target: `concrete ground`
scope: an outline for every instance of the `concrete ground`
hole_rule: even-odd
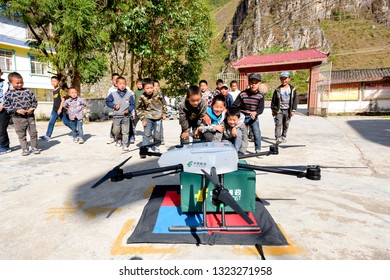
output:
[[[156,159],[140,159],[137,151],[123,154],[120,148],[106,144],[111,122],[85,124],[86,143],[82,145],[74,144],[67,128],[59,124],[55,127],[52,142],[38,141],[43,154],[22,157],[20,147],[13,127],[8,128],[14,152],[0,156],[0,259],[6,260],[91,259],[129,259],[135,256],[150,260],[161,259],[179,260],[184,259],[260,259],[254,246],[223,246],[168,244],[125,244],[140,216],[154,185],[169,184],[179,184],[179,176],[169,176],[153,179],[149,176],[135,178],[116,183],[107,182],[95,189],[89,188],[104,174],[129,156],[134,155],[124,166],[124,171],[137,170],[156,166]],[[287,143],[280,146],[280,155],[248,159],[248,163],[275,166],[285,165],[297,168],[311,164],[322,165],[322,181],[312,181],[284,175],[257,172],[257,193],[264,200],[266,207],[291,244],[284,247],[264,247],[266,259],[390,259],[390,119],[379,117],[307,117],[303,110],[292,119]],[[265,150],[273,141],[273,120],[268,107],[260,118],[263,140],[262,145]],[[162,152],[178,143],[179,127],[177,119],[164,122],[166,145],[161,147]],[[43,136],[48,122],[38,122],[38,133]],[[253,142],[248,151],[253,152]]]

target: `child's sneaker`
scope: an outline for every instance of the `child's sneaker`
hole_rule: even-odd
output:
[[[73,142],[75,143],[79,143],[79,139],[77,138],[73,138]]]
[[[78,143],[80,144],[84,144],[85,141],[81,138],[80,138]]]
[[[22,151],[22,156],[28,156],[30,153],[28,149],[26,149]]]
[[[111,138],[105,143],[110,144],[111,144],[115,142],[115,139],[113,138]]]
[[[118,140],[115,145],[117,147],[122,147],[122,141],[120,140]]]
[[[37,148],[33,148],[35,147],[31,148],[32,153],[36,154],[40,154],[41,152],[41,150]]]
[[[12,150],[10,148],[0,147],[0,155],[7,154],[5,153],[10,153]]]
[[[135,139],[136,138],[132,137],[130,139],[130,144],[134,144],[135,143]]]
[[[283,141],[281,137],[276,139],[276,144],[281,144]]]
[[[45,135],[43,136],[42,136],[39,138],[48,142],[52,139],[51,138]]]

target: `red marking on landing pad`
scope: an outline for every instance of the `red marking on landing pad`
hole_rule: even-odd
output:
[[[231,213],[226,213],[225,216],[225,223],[227,227],[232,226],[258,226],[258,225],[252,213],[248,213],[249,218],[254,222],[253,224],[249,225],[242,217],[237,214]],[[211,214],[207,214],[207,225],[210,227],[217,227],[221,226],[221,214],[217,213],[209,213]],[[242,234],[248,234],[261,233],[262,231],[260,230],[258,231],[239,231],[241,235]],[[223,231],[223,233],[230,234],[237,234],[237,231]],[[211,230],[213,231],[208,231],[209,234],[213,232],[221,232],[218,230]]]
[[[176,191],[167,191],[162,202],[161,206],[180,206],[181,202],[180,198],[180,194]]]

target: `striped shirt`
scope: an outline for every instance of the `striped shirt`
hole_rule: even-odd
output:
[[[239,94],[233,104],[234,107],[238,107],[244,115],[248,115],[253,112],[256,112],[258,116],[259,115],[263,113],[264,107],[264,95],[259,91],[258,91],[254,93],[249,90],[251,89],[246,89]]]

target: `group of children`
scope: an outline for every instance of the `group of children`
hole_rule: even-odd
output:
[[[179,123],[181,127],[180,140],[182,144],[189,144],[191,135],[194,142],[201,141],[230,141],[239,153],[245,153],[248,146],[248,127],[253,131],[256,153],[261,151],[261,132],[258,117],[264,111],[264,96],[267,90],[266,86],[261,83],[261,74],[253,73],[248,76],[248,88],[239,93],[236,81],[232,81],[230,85],[232,93],[228,92],[228,86],[219,79],[216,84],[216,89],[211,92],[207,90],[207,80],[200,81],[199,86],[193,85],[188,87],[186,96],[179,105]],[[164,96],[159,89],[159,83],[149,78],[137,81],[137,89],[135,93],[127,87],[126,79],[117,74],[113,74],[113,84],[106,99],[106,105],[113,110],[113,119],[110,134],[110,143],[119,143],[123,150],[128,151],[130,143],[134,142],[135,130],[138,120],[142,122],[144,129],[142,146],[154,143],[150,149],[158,151],[159,146],[163,141],[163,127],[162,123],[166,118],[167,108]],[[22,155],[39,154],[34,112],[37,106],[37,100],[32,92],[23,88],[23,77],[15,72],[8,75],[10,87],[5,95],[1,86],[0,97],[0,129],[3,129],[3,113],[11,114],[22,149]],[[72,131],[73,141],[80,144],[84,143],[82,126],[84,117],[83,110],[87,105],[85,101],[79,97],[76,88],[72,87],[68,89],[69,99],[66,99],[65,93],[60,89],[58,77],[54,76],[51,81],[54,88],[53,95],[53,107],[46,134],[40,138],[49,141],[56,121],[59,117]],[[271,108],[275,121],[275,136],[277,144],[284,142],[286,137],[290,119],[294,114],[297,107],[296,89],[289,84],[290,80],[290,72],[282,72],[280,76],[281,84],[275,91],[272,99]],[[0,131],[1,148],[4,153],[9,147],[2,131]],[[30,135],[30,150],[26,137],[27,130]]]
[[[13,72],[8,75],[7,89],[5,91],[4,80],[1,80],[0,103],[0,154],[11,152],[7,130],[7,128],[11,117],[21,147],[23,156],[27,156],[31,154],[40,154],[41,150],[38,147],[38,136],[34,113],[38,105],[36,97],[34,93],[24,87],[23,77],[17,72]],[[48,126],[47,133],[40,138],[49,142],[54,128],[55,121],[59,118],[72,130],[72,135],[75,143],[84,144],[83,133],[83,123],[84,115],[83,111],[87,104],[83,99],[78,97],[78,92],[76,88],[72,87],[68,88],[69,98],[67,99],[64,91],[59,88],[59,78],[53,75],[51,82],[54,88],[53,93],[53,107]],[[30,144],[27,140],[27,132],[30,137]],[[67,112],[62,111],[64,107]]]

